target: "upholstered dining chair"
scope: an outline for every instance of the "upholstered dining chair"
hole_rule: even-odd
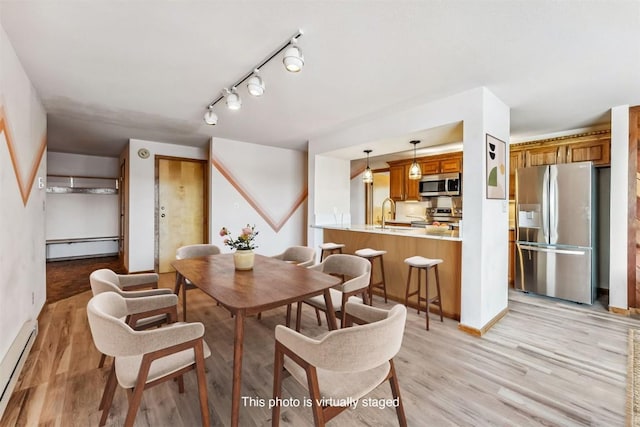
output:
[[[295,264],[301,267],[309,267],[314,265],[315,263],[316,252],[314,248],[303,246],[290,246],[283,252],[277,255],[272,256],[272,258]],[[286,314],[286,325],[290,327],[291,313],[291,304],[288,304]],[[316,314],[318,325],[321,325],[319,310],[316,308]],[[257,318],[261,318],[261,313],[259,313]]]
[[[113,399],[117,383],[127,390],[129,405],[124,424],[125,427],[133,426],[144,389],[176,377],[180,393],[184,393],[184,384],[182,375],[195,368],[197,376],[202,423],[205,427],[210,425],[207,397],[204,361],[212,353],[203,339],[204,327],[201,323],[172,323],[158,329],[135,331],[123,319],[144,312],[156,312],[162,310],[163,299],[170,298],[176,299],[176,295],[164,295],[136,298],[124,298],[113,292],[105,292],[92,297],[87,306],[87,312],[91,333],[95,344],[100,352],[115,357],[103,394],[99,408],[103,411],[99,425],[105,424]],[[173,316],[177,317],[174,304]]]
[[[92,292],[94,296],[106,292],[114,292],[126,298],[137,298],[158,295],[172,295],[172,290],[164,288],[157,288],[158,276],[156,273],[125,274],[117,274],[113,271],[109,269],[100,269],[92,272],[89,277]],[[152,314],[145,317],[139,316],[132,320],[127,320],[132,327],[138,330],[154,327],[168,322],[168,316],[165,314]],[[103,353],[99,362],[98,368],[103,368],[107,356]],[[143,287],[154,286],[152,289],[140,290],[126,290],[129,289],[139,289]],[[170,299],[167,304],[176,306],[177,300]]]
[[[362,324],[329,332],[320,339],[312,339],[281,325],[275,327],[275,348],[273,401],[277,401],[281,398],[283,366],[295,380],[308,389],[310,396],[315,426],[321,426],[350,406],[331,406],[331,402],[354,402],[363,397],[387,380],[390,384],[399,425],[403,427],[407,425],[393,359],[401,347],[406,318],[406,307],[398,304],[388,311],[363,304],[347,302],[345,308],[347,326],[351,326],[353,322]],[[280,421],[280,407],[276,404],[272,410],[272,426],[278,426]]]
[[[344,327],[345,315],[344,307],[347,301],[353,296],[354,300],[367,303],[368,297],[368,289],[371,270],[371,265],[369,261],[361,257],[348,254],[333,254],[325,258],[323,262],[309,268],[328,274],[344,277],[344,282],[330,289],[331,301],[333,305],[333,310],[337,313],[341,313],[342,324]],[[329,319],[323,294],[303,300],[304,303],[325,312],[329,325]],[[301,321],[302,304],[298,301],[296,316],[296,331],[300,331]],[[362,300],[355,298],[357,294],[362,294]]]
[[[194,244],[190,245],[186,245],[178,248],[176,252],[176,260],[201,257],[211,255],[216,255],[221,253],[220,249],[218,246],[211,244]],[[186,321],[186,314],[187,290],[195,287],[190,281],[185,278],[181,281],[179,276],[176,272],[176,281],[174,289],[174,294],[179,295],[181,287],[184,285],[183,294],[183,321]]]
[[[158,274],[154,273],[122,274],[118,274],[109,269],[101,269],[93,271],[90,275],[90,282],[94,295],[98,293],[110,291],[116,292],[124,297],[133,297],[157,295],[167,293],[168,289],[158,289]],[[149,287],[152,289],[141,290],[141,288]]]

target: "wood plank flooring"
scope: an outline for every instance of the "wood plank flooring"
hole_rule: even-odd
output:
[[[117,256],[104,257],[56,261],[50,261],[46,263],[46,271],[47,303],[55,302],[72,296],[85,291],[90,290],[89,276],[92,271],[103,268],[108,268],[118,273],[127,273],[124,267]]]
[[[442,324],[433,316],[429,333],[424,328],[424,317],[410,309],[402,349],[395,360],[409,426],[624,426],[625,416],[627,330],[631,327],[640,328],[640,321],[611,314],[598,304],[590,307],[514,292],[510,296],[508,314],[480,339],[458,331],[456,322],[447,318]],[[110,362],[102,369],[97,368],[100,355],[93,345],[86,317],[86,305],[91,292],[84,293],[46,305],[40,317],[40,332],[0,425],[5,426],[96,426],[99,418],[98,406]],[[233,320],[227,311],[197,289],[189,292],[189,321],[202,321],[206,328],[206,340],[214,353],[206,362],[212,425],[225,426],[230,424],[230,398],[233,349]],[[273,333],[275,325],[285,323],[283,308],[263,313],[262,319],[251,318],[246,321],[242,396],[269,399],[272,393]],[[176,385],[169,382],[145,391],[135,426],[194,426],[200,423],[195,373],[191,372],[185,376],[185,394],[179,394]],[[359,408],[344,412],[328,424],[336,426],[396,426],[397,422],[394,408]],[[270,426],[271,411],[250,404],[241,407],[240,420],[242,426]],[[307,407],[283,408],[281,426],[313,426],[311,411]],[[123,425],[128,400],[123,390],[118,388],[107,426]],[[326,326],[318,327],[312,309],[303,309],[303,333],[316,336],[326,332]],[[284,381],[283,397],[303,398],[307,393],[288,375]],[[373,399],[391,398],[389,387],[386,383],[370,394]],[[172,287],[173,274],[161,276],[161,286]],[[385,306],[376,296],[374,305]]]

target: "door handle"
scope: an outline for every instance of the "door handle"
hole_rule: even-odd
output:
[[[163,212],[161,215],[162,219],[163,218],[166,216]]]
[[[535,246],[523,245],[519,245],[520,249],[529,250],[548,253],[553,253],[573,255],[584,255],[586,251],[578,250],[555,249],[537,247]]]

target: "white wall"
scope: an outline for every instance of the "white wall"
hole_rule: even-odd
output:
[[[485,132],[509,143],[509,108],[484,88],[477,88],[460,94],[385,116],[309,141],[309,170],[310,192],[309,220],[311,224],[321,224],[332,212],[334,206],[349,206],[350,190],[336,181],[338,177],[346,177],[343,182],[348,183],[349,163],[331,156],[331,152],[349,146],[366,148],[367,143],[416,132],[442,125],[462,121],[464,128],[464,157],[465,179],[463,183],[464,229],[462,279],[462,305],[461,324],[480,330],[489,321],[507,307],[508,225],[507,201],[485,200]],[[308,233],[310,244],[318,245],[322,240],[322,232],[314,229]],[[482,259],[490,262],[490,268],[481,264]],[[504,166],[508,169],[508,147]]]
[[[225,226],[234,234],[247,224],[255,225],[259,233],[256,242],[258,246],[255,252],[265,255],[274,255],[281,252],[289,246],[306,244],[305,234],[306,226],[307,158],[304,152],[282,149],[214,137],[211,142],[210,228],[211,236],[211,243],[221,246],[224,252],[229,252],[232,248],[225,247],[219,234],[220,229]]]
[[[131,139],[128,146],[129,176],[129,213],[127,258],[124,263],[129,272],[149,271],[154,269],[155,233],[155,156],[169,156],[183,158],[208,160],[207,148],[186,147],[179,145],[141,140]],[[151,154],[147,159],[140,158],[136,153],[141,147],[149,150]]]
[[[628,308],[627,291],[627,229],[628,225],[627,214],[629,181],[628,177],[629,119],[629,105],[613,107],[611,113],[611,173],[610,214],[610,261],[609,284],[609,306],[625,310]]]
[[[46,129],[46,115],[36,92],[18,59],[4,30],[0,25],[0,110],[0,122],[4,124],[4,130],[0,132],[0,195],[1,199],[0,220],[0,268],[2,275],[0,287],[0,362],[5,362],[8,353],[22,326],[29,322],[35,322],[46,299],[45,258],[45,189],[37,189],[37,177],[46,177],[45,145]],[[9,142],[13,146],[14,159],[12,163]],[[4,388],[5,384],[0,384],[0,388]]]

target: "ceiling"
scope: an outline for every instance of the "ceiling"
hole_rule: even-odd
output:
[[[511,140],[607,123],[611,106],[640,103],[640,2],[623,0],[567,2],[539,0],[387,1],[131,1],[1,0],[0,20],[48,114],[48,150],[117,157],[130,137],[203,147],[212,136],[306,151],[307,141],[366,119],[484,86],[511,107]],[[240,111],[230,112],[220,102],[215,108],[220,120],[214,128],[203,123],[204,110],[223,88],[235,82],[300,28],[305,32],[299,43],[305,55],[306,66],[300,74],[286,73],[278,57],[261,69],[267,90],[261,98],[250,98],[242,87],[243,105]],[[407,136],[398,135],[410,149]]]

